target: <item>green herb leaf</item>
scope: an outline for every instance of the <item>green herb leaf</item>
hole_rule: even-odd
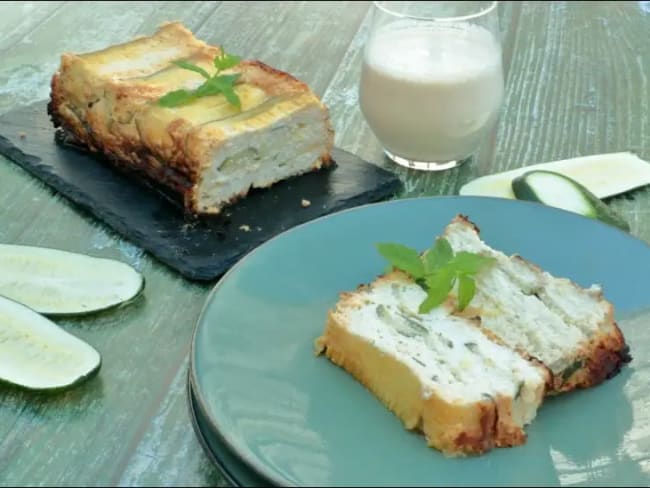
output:
[[[237,65],[241,60],[239,56],[227,54],[221,46],[221,54],[216,57],[213,62],[215,67],[219,70],[225,70],[233,67]]]
[[[212,79],[208,79],[195,90],[194,92],[197,98],[208,96],[217,95],[221,93],[221,88],[214,83]]]
[[[409,274],[413,280],[427,292],[427,297],[419,306],[419,313],[426,313],[443,303],[458,280],[457,301],[456,308],[461,311],[467,307],[476,293],[476,283],[473,277],[483,269],[496,261],[495,258],[474,253],[463,251],[454,254],[453,249],[445,237],[439,237],[432,247],[421,256],[415,250],[399,244],[387,243],[376,244],[381,256],[387,259],[392,267],[397,268]]]
[[[223,94],[230,103],[240,109],[241,104],[240,100],[233,87],[234,83],[238,80],[241,74],[234,74],[232,75],[222,75],[206,81],[202,86],[197,89],[197,94],[200,96]]]
[[[170,92],[163,96],[158,100],[158,104],[165,107],[174,107],[188,103],[194,100],[196,97],[194,93],[183,89],[181,89]]]
[[[239,98],[232,86],[228,86],[223,88],[222,92],[223,94],[230,104],[238,108],[241,108],[241,103]]]
[[[238,81],[241,76],[241,73],[231,73],[233,74],[229,74],[219,75],[217,79],[218,79],[220,83],[226,84],[232,86]]]
[[[232,75],[222,75],[208,79],[200,86],[196,90],[197,96],[201,97],[221,94],[226,90],[232,90],[232,87],[241,75],[239,74],[234,74]]]
[[[478,273],[480,270],[496,261],[495,258],[490,257],[464,251],[456,253],[456,254],[449,264],[451,267],[459,273],[471,275]]]
[[[465,275],[459,275],[458,278],[458,293],[457,291],[458,301],[457,307],[461,312],[467,307],[474,296],[476,289],[476,285],[474,279],[469,276]]]
[[[415,279],[424,277],[425,273],[424,266],[417,251],[401,244],[383,243],[379,243],[377,246],[379,253],[395,267],[409,274]]]
[[[187,70],[193,71],[200,74],[206,79],[210,79],[210,75],[207,71],[202,68],[198,66],[183,60],[176,60],[172,62],[173,64]]]
[[[431,249],[426,252],[424,256],[424,260],[427,271],[432,271],[449,263],[453,257],[453,250],[450,244],[444,237],[439,237],[435,242]]]
[[[425,280],[427,292],[427,297],[419,306],[419,313],[426,313],[443,303],[452,289],[455,282],[455,277],[453,272],[447,268],[441,268],[428,275]]]
[[[226,54],[222,49],[222,53],[214,59],[214,64],[217,69],[215,74],[211,75],[204,69],[189,62],[182,60],[178,60],[172,61],[173,64],[182,68],[198,73],[206,79],[197,89],[190,91],[182,89],[173,91],[162,96],[158,101],[159,105],[167,107],[174,107],[188,103],[202,97],[223,94],[227,101],[232,105],[241,109],[241,102],[237,94],[234,89],[234,85],[240,77],[242,73],[220,74],[222,70],[234,67],[240,62],[241,58],[237,56]]]

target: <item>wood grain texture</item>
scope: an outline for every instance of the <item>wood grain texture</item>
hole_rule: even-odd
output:
[[[0,112],[49,96],[49,81],[63,51],[88,51],[150,32],[164,20],[180,20],[207,42],[223,43],[228,49],[288,70],[308,83],[329,105],[339,146],[399,172],[405,182],[404,196],[454,194],[469,178],[522,165],[581,154],[632,149],[650,160],[650,15],[641,2],[506,2],[499,6],[508,86],[500,121],[471,164],[438,175],[397,169],[382,156],[379,145],[364,121],[357,104],[357,85],[363,45],[370,23],[368,2],[128,2],[55,2],[8,2],[0,4]],[[64,328],[95,346],[103,354],[104,364],[98,378],[62,396],[45,397],[4,389],[0,390],[0,485],[223,486],[224,480],[203,454],[192,431],[186,405],[185,379],[192,328],[210,287],[191,284],[166,269],[136,247],[90,219],[8,161],[0,159],[0,242],[44,245],[128,261],[144,274],[148,283],[143,298],[126,308],[89,318],[59,321]],[[611,203],[629,219],[635,235],[650,241],[650,190],[640,190]]]
[[[22,2],[8,1],[0,3],[0,32],[3,32],[0,43],[0,52],[7,51],[12,46],[21,41],[29,40],[28,34],[39,26],[64,6],[66,2],[48,2],[45,4],[37,2]]]
[[[336,71],[336,75],[324,96],[324,100],[328,105],[334,118],[339,121],[336,138],[337,145],[359,155],[367,160],[376,162],[383,167],[390,168],[401,176],[405,184],[403,194],[398,197],[450,194],[455,192],[459,182],[469,173],[466,165],[454,170],[443,172],[422,172],[398,167],[384,156],[380,145],[365,122],[358,103],[358,85],[364,45],[372,24],[372,12],[369,12],[356,36],[352,41],[341,64]],[[509,67],[514,41],[514,30],[520,7],[518,3],[506,2],[500,6],[499,15],[504,53],[506,74]],[[491,152],[484,147],[494,143],[492,137],[486,141],[477,158],[479,165]]]
[[[495,140],[493,155],[472,166],[464,177],[468,178],[540,162],[590,154],[631,150],[650,161],[650,15],[646,2],[524,2],[515,29],[513,54],[506,88],[507,93]],[[650,190],[643,189],[610,202],[631,224],[633,234],[650,241],[650,223],[648,205]],[[456,189],[465,181],[459,180]]]
[[[102,353],[104,361],[98,378],[67,394],[50,398],[9,390],[0,390],[0,485],[26,484],[79,486],[84,485],[223,485],[223,478],[203,454],[191,428],[186,405],[185,378],[192,329],[210,286],[191,284],[166,269],[136,247],[90,219],[15,166],[0,157],[0,190],[2,209],[0,216],[0,241],[48,246],[128,261],[145,275],[147,285],[142,299],[126,308],[92,318],[58,321],[67,330],[94,345]],[[316,90],[324,91],[367,9],[367,3],[348,4],[291,2],[282,8],[263,3],[252,7],[239,2],[132,2],[127,10],[120,1],[96,4],[70,3],[48,16],[36,27],[24,26],[25,38],[5,50],[6,62],[0,70],[0,111],[48,96],[48,84],[62,50],[87,51],[130,39],[134,35],[152,32],[163,20],[180,20],[206,41],[224,43],[230,50],[261,59],[298,74]],[[344,8],[346,22],[331,16],[332,10]],[[243,29],[240,21],[245,9],[248,25],[265,28]],[[330,63],[317,62],[316,52]]]

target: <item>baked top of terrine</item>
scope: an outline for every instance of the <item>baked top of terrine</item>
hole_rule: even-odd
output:
[[[83,54],[63,53],[59,71],[53,76],[50,110],[55,125],[63,127],[77,142],[106,155],[120,168],[134,171],[182,195],[186,208],[194,213],[218,213],[225,205],[242,197],[252,188],[262,188],[284,179],[317,169],[330,162],[333,134],[327,109],[305,83],[286,73],[254,60],[244,60],[219,74],[239,76],[233,87],[240,105],[233,104],[221,93],[199,97],[179,106],[164,106],[160,104],[161,97],[177,90],[195,90],[206,81],[201,73],[176,65],[179,61],[190,63],[211,75],[215,73],[214,59],[224,53],[222,49],[199,40],[180,23],[167,23],[151,36],[143,37],[99,51]]]

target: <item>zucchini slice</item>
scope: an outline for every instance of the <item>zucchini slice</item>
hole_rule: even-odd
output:
[[[512,189],[517,199],[534,201],[580,214],[584,216],[600,220],[608,224],[613,225],[625,231],[630,231],[629,226],[626,221],[581,184],[561,174],[549,171],[536,170],[527,172],[515,178],[512,182]]]
[[[85,342],[70,334],[45,317],[25,306],[6,298],[0,297],[0,380],[23,389],[39,391],[63,390],[79,384],[90,377],[101,368],[101,356],[97,351]]]
[[[134,299],[144,288],[144,277],[130,266],[116,260],[100,258],[59,250],[41,247],[0,244],[0,295],[21,303],[38,312],[47,315],[75,315],[96,312],[124,304]]]
[[[559,173],[572,179],[584,186],[598,198],[602,199],[621,194],[650,184],[650,163],[639,158],[636,154],[629,152],[622,152],[591,155],[532,165],[504,172],[489,175],[477,178],[467,183],[460,189],[459,194],[465,195],[490,196],[515,199],[511,185],[513,179],[527,172],[535,170],[544,170]]]

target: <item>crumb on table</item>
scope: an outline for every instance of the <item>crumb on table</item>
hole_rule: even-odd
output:
[[[251,230],[250,226],[246,224],[244,224],[240,226],[239,229],[245,232],[250,232]]]
[[[301,204],[302,207],[305,208],[310,206],[311,204],[311,202],[310,201],[306,199],[302,199]]]

